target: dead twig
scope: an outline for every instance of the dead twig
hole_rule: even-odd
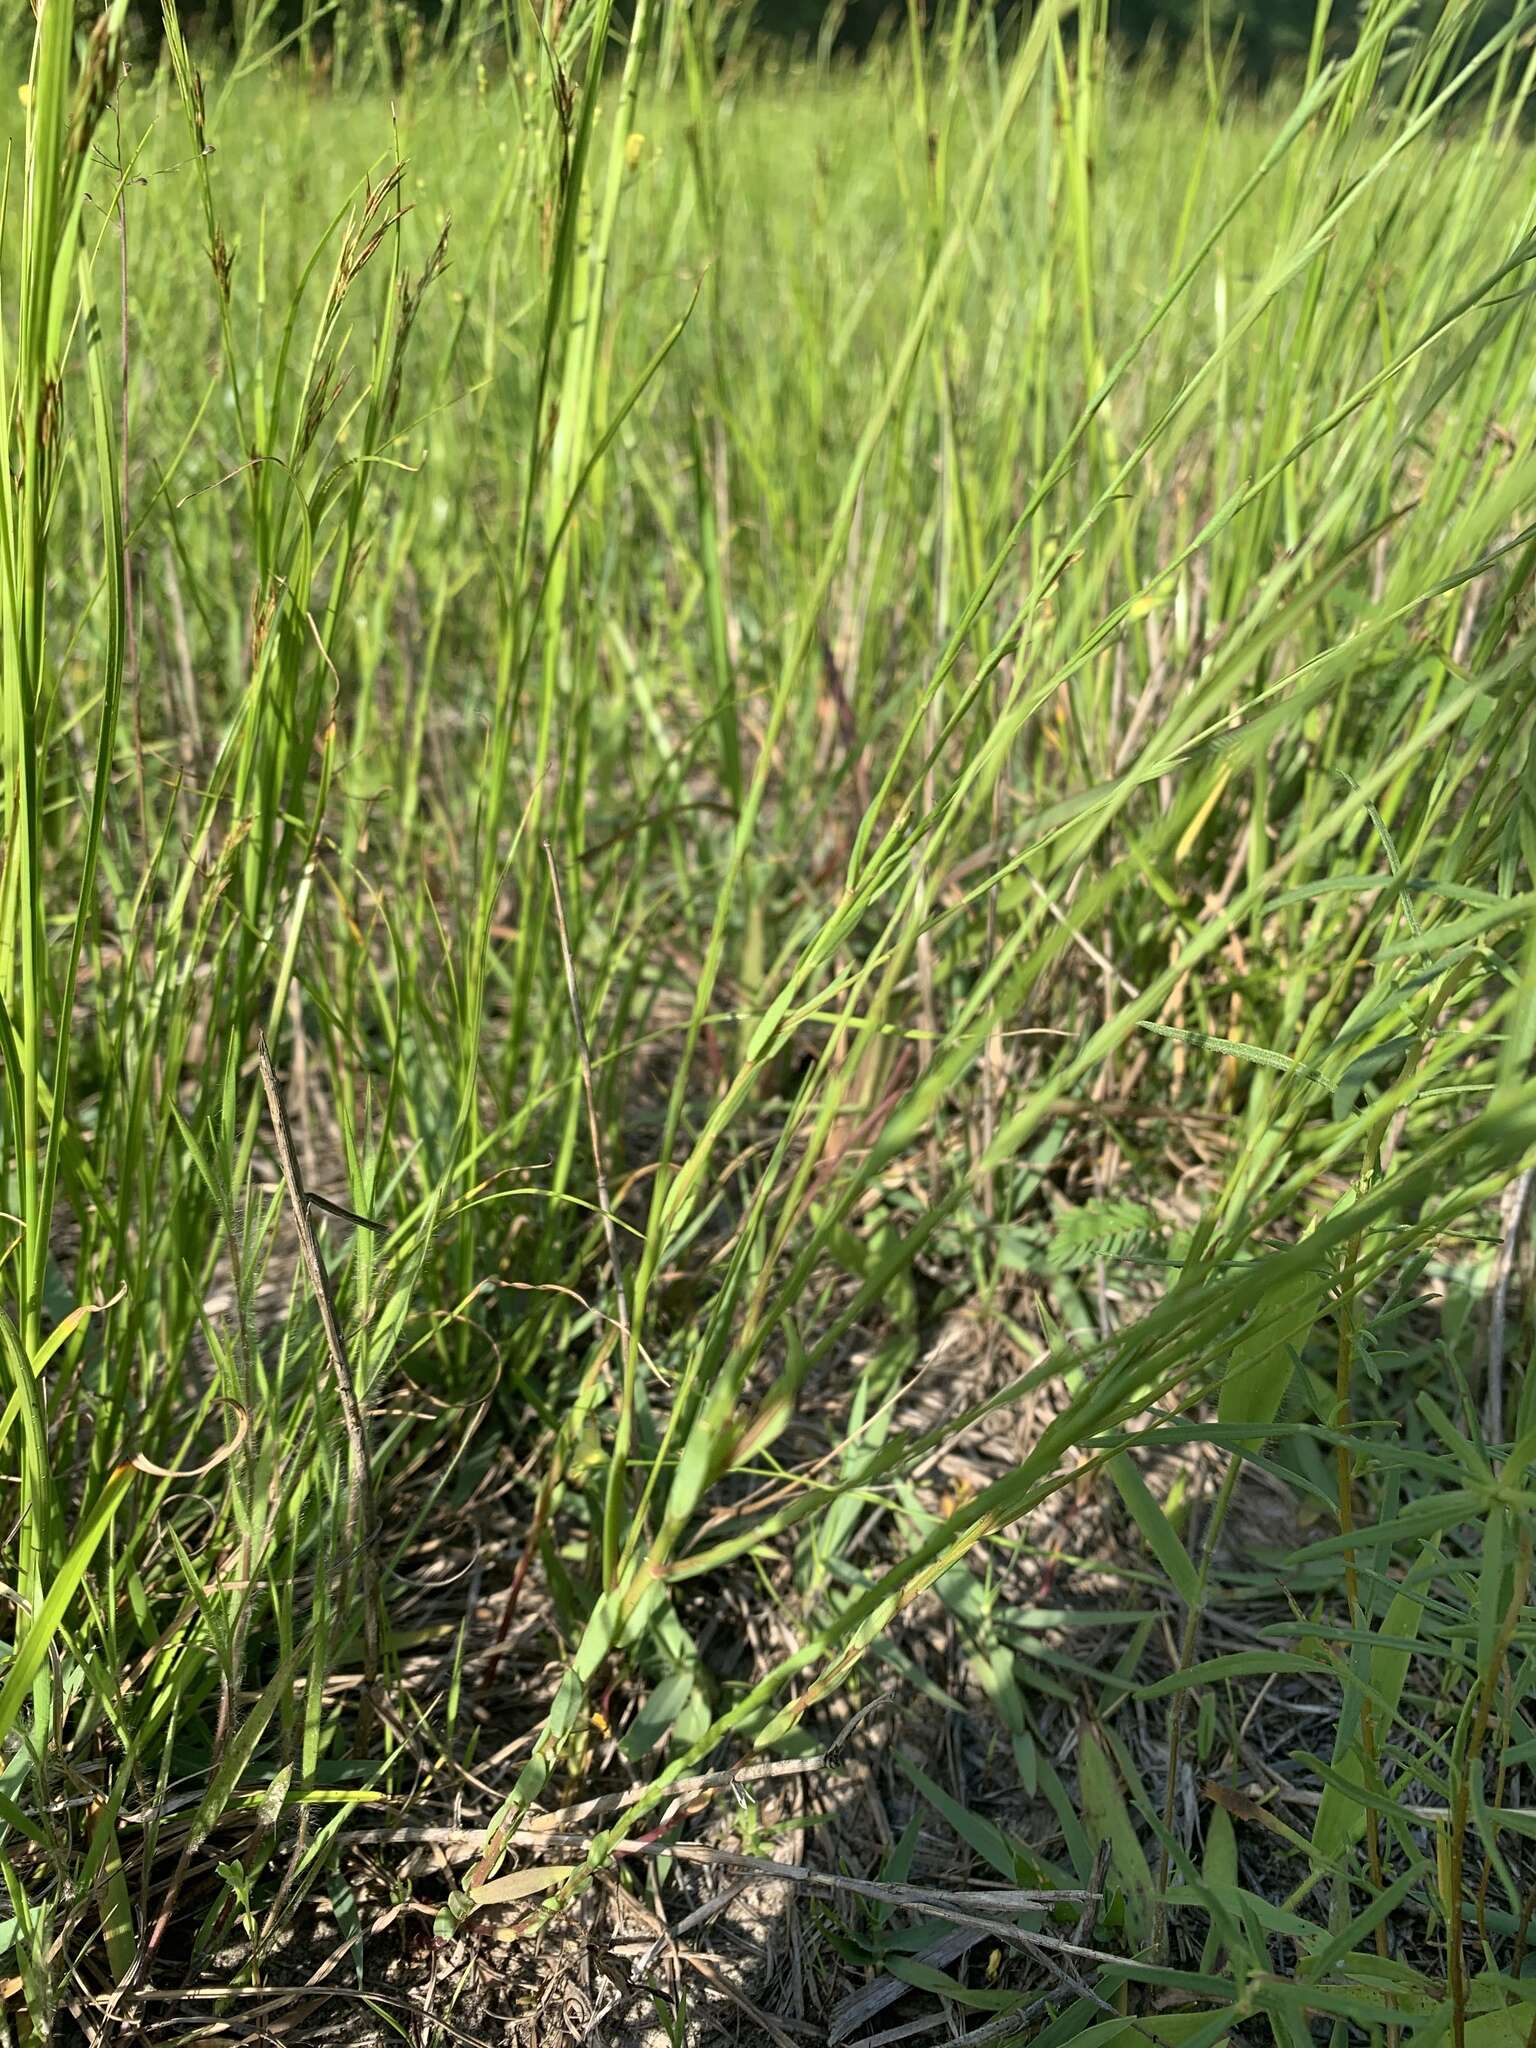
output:
[[[679,1780],[659,1825],[664,1828],[700,1799],[722,1789],[736,1789],[816,1772],[833,1766],[835,1747],[813,1758],[765,1761]],[[481,1854],[491,1837],[491,1829],[437,1826],[401,1827],[351,1830],[338,1839],[343,1846],[432,1847],[452,1860],[468,1860]],[[501,1837],[507,1846],[524,1847],[552,1846],[554,1837],[570,1832],[584,1821],[619,1813],[649,1795],[650,1786],[638,1785],[621,1794],[600,1795],[526,1820],[523,1825]]]

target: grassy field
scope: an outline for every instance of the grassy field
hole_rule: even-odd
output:
[[[1535,14],[1474,49],[1455,0],[1436,30],[1382,0],[1259,105],[1215,46],[1171,76],[1122,69],[1092,8],[1002,38],[986,14],[847,68],[759,53],[738,10],[586,0],[415,35],[381,10],[312,19],[287,47],[258,13],[237,52],[127,46],[45,0],[8,86],[0,491],[3,1566],[0,2029],[20,2041],[877,2042],[1526,2044],[1535,2037],[1536,1629],[1528,1173],[1536,1157],[1536,353]]]

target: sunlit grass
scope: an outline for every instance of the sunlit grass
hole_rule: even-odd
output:
[[[988,17],[853,72],[766,72],[729,17],[576,4],[550,47],[484,22],[385,81],[354,24],[341,89],[295,58],[198,59],[179,34],[119,83],[111,22],[89,42],[44,0],[7,215],[3,600],[7,849],[0,899],[12,1657],[0,1687],[5,1861],[27,2025],[45,2039],[71,1967],[82,1996],[197,1979],[232,1940],[255,1984],[361,1802],[424,1800],[423,1755],[473,1761],[485,1617],[422,1587],[428,1537],[471,1559],[475,1489],[511,1460],[485,1599],[539,1582],[562,1682],[516,1708],[524,1745],[441,1929],[499,1909],[505,1832],[591,1761],[593,1688],[645,1712],[666,1765],[544,1901],[557,1908],[704,1761],[789,1742],[918,1596],[955,1590],[1069,1470],[1198,1411],[1229,1476],[1192,1544],[1120,1454],[1112,1468],[1162,1587],[1177,1653],[1141,1681],[1168,1734],[1168,1785],[1142,1786],[1109,1728],[1083,1758],[1084,1803],[1119,1802],[1102,1993],[1155,1983],[1198,2014],[1181,2039],[1219,2041],[1239,2000],[1289,2043],[1321,2012],[1386,2038],[1430,2010],[1454,2027],[1511,1998],[1530,1897],[1495,1817],[1527,1739],[1532,1394],[1518,1346],[1490,1391],[1484,1312],[1425,1335],[1429,1274],[1487,1272],[1536,1137],[1528,509],[1536,481],[1523,19],[1476,53],[1387,5],[1260,107],[1233,88],[1220,50],[1171,81],[1119,73],[1091,15],[999,43]],[[1221,1776],[1230,1693],[1304,1658],[1339,1706],[1315,1827],[1298,1832],[1284,1976],[1212,1821],[1204,1852],[1175,1827],[1174,1781],[1199,1696],[1202,1768]],[[1315,1637],[1201,1664],[1220,1524],[1243,1458],[1264,1458],[1323,1523],[1294,1580]],[[682,1595],[756,1565],[776,1571],[792,1652],[743,1676],[701,1661]],[[952,1432],[1066,1375],[1054,1421],[990,1489],[936,1503],[913,1480]],[[276,1065],[345,1341],[328,1345],[278,1184],[255,1049],[264,1030]],[[973,1314],[1010,1363],[920,1432],[902,1408],[940,1318]],[[1017,1845],[1010,1883],[1086,1883],[1069,1830],[1059,1856]],[[1435,1927],[1441,1966],[1382,1946],[1399,1909]],[[1119,2038],[1063,1991],[1043,2039]],[[1393,1810],[1392,1783],[1443,1812],[1432,1841]],[[1028,1692],[999,1690],[1002,1725],[1027,1739]],[[854,1547],[872,1510],[888,1518],[878,1563]]]

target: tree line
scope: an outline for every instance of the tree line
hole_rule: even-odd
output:
[[[1233,45],[1239,63],[1252,76],[1267,76],[1286,63],[1303,61],[1312,45],[1319,0],[1110,0],[1111,31],[1121,48],[1134,55],[1163,52],[1172,60],[1209,33],[1221,46]],[[782,0],[757,0],[756,23],[766,32],[792,41],[827,43],[828,17],[835,17],[834,41],[843,49],[863,50],[883,34],[906,31],[909,0]],[[1427,30],[1452,11],[1463,17],[1463,32],[1472,44],[1493,34],[1517,13],[1531,11],[1527,0],[1420,0],[1400,24],[1403,34]],[[1351,45],[1367,0],[1330,0],[1324,24],[1324,43],[1335,52]],[[925,19],[932,20],[945,0],[917,0]],[[1030,0],[1015,0],[998,8],[1000,14],[1016,15]]]
[[[1257,80],[1305,57],[1313,40],[1319,0],[1109,0],[1110,28],[1118,47],[1131,56],[1165,55],[1170,62],[1208,35],[1224,49],[1231,48],[1242,71]],[[287,44],[301,21],[314,24],[313,41],[323,48],[343,21],[396,47],[424,39],[441,45],[461,26],[486,28],[524,13],[513,0],[309,0],[181,0],[182,16],[200,44],[242,43],[253,18]],[[678,0],[683,6],[703,5],[720,18],[734,11],[738,28],[745,25],[739,7],[750,7],[753,31],[765,41],[858,57],[883,37],[907,35],[912,0]],[[1462,30],[1472,42],[1492,34],[1518,12],[1532,12],[1534,0],[1419,0],[1401,24],[1404,32],[1428,29],[1452,11],[1462,18]],[[1368,0],[1327,0],[1324,41],[1335,52],[1349,45]],[[942,30],[957,0],[914,0],[924,28]],[[1034,0],[970,0],[970,10],[990,4],[1001,23],[1016,23]],[[141,32],[152,41],[158,32],[159,0],[134,0]],[[616,12],[622,16],[634,0],[617,0]]]

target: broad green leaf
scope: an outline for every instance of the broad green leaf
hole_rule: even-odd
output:
[[[694,1678],[688,1671],[678,1670],[666,1674],[650,1692],[622,1737],[620,1747],[626,1759],[633,1763],[652,1753],[662,1744],[693,1696],[695,1688]]]
[[[1425,1544],[1416,1567],[1393,1598],[1381,1627],[1381,1635],[1393,1639],[1370,1649],[1367,1666],[1378,1749],[1391,1736],[1391,1718],[1398,1706],[1409,1668],[1424,1611],[1424,1593],[1438,1557],[1438,1545]],[[1334,1865],[1347,1846],[1360,1839],[1365,1827],[1366,1808],[1351,1801],[1337,1779],[1365,1785],[1367,1765],[1360,1747],[1362,1691],[1356,1682],[1346,1691],[1333,1758],[1336,1781],[1325,1786],[1312,1833],[1313,1847],[1324,1864]]]
[[[1222,1424],[1272,1423],[1278,1414],[1291,1380],[1294,1358],[1306,1344],[1326,1298],[1327,1278],[1321,1266],[1292,1274],[1277,1284],[1272,1297],[1263,1300],[1232,1348],[1230,1362],[1221,1379],[1217,1417]],[[1249,1448],[1258,1450],[1263,1440],[1262,1432],[1249,1440]]]
[[[1184,1671],[1176,1671],[1140,1689],[1139,1697],[1149,1700],[1197,1686],[1237,1680],[1301,1674],[1328,1676],[1334,1668],[1324,1660],[1290,1652],[1254,1650],[1228,1653],[1207,1660]]]
[[[1085,1723],[1080,1729],[1078,1755],[1079,1790],[1083,1812],[1091,1834],[1111,1843],[1111,1868],[1124,1890],[1127,1938],[1133,1950],[1143,1947],[1150,1934],[1156,1896],[1150,1867],[1127,1806],[1112,1762],[1090,1726]]]
[[[1205,1825],[1206,1836],[1202,1867],[1202,1877],[1207,1888],[1214,1893],[1219,1890],[1230,1893],[1237,1888],[1238,1870],[1236,1834],[1230,1815],[1222,1805],[1213,1802],[1208,1809]],[[1202,1971],[1213,1970],[1219,1954],[1219,1935],[1214,1923],[1207,1936],[1201,1960]]]
[[[1121,1452],[1109,1461],[1108,1470],[1122,1499],[1153,1554],[1187,1608],[1197,1611],[1203,1599],[1200,1577],[1165,1512],[1149,1490],[1130,1452]]]
[[[962,1806],[905,1755],[898,1752],[897,1761],[904,1773],[922,1795],[979,1857],[1009,1884],[1018,1884],[1021,1875],[1020,1858],[1007,1837],[994,1823]]]
[[[1240,2014],[1235,2010],[1225,2013],[1166,2013],[1137,2018],[1134,2022],[1125,2020],[1105,2020],[1075,2034],[1076,2048],[1148,2048],[1148,2043],[1157,2044],[1157,2048],[1224,2048],[1233,2038],[1230,2028]]]

